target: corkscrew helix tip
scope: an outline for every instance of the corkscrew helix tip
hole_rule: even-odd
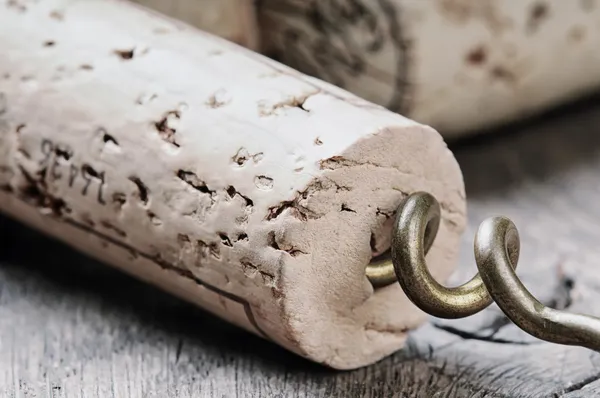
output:
[[[397,281],[409,299],[423,311],[439,318],[462,318],[475,314],[495,302],[511,321],[526,332],[535,337],[552,343],[581,346],[600,352],[600,318],[556,310],[545,306],[536,299],[521,282],[515,273],[520,251],[520,241],[517,229],[511,220],[505,217],[495,217],[485,220],[480,226],[474,241],[474,254],[479,273],[469,281],[457,287],[446,287],[437,282],[428,271],[425,255],[435,240],[441,219],[440,205],[432,195],[421,191],[410,195],[399,205],[392,234],[391,259],[371,263],[367,268],[367,277],[375,287],[381,287]]]

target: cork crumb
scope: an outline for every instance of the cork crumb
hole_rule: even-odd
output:
[[[216,191],[209,189],[206,183],[199,178],[196,174],[190,171],[180,170],[179,169],[177,173],[177,177],[184,182],[196,190],[202,193],[212,195],[216,194]]]
[[[241,167],[243,167],[246,163],[250,157],[250,156],[246,148],[242,147],[238,151],[232,158],[232,162],[236,164]]]
[[[342,204],[341,206],[341,210],[339,211],[346,212],[356,213],[356,211],[352,209],[346,204]]]
[[[386,218],[384,219],[388,219],[395,216],[396,215],[396,211],[387,211],[383,210],[378,207],[376,210],[376,216],[382,216]]]
[[[248,150],[244,147],[241,147],[232,158],[232,165],[239,167],[244,167],[249,160],[253,160],[256,165],[264,159],[264,152],[259,152],[254,154],[250,154]]]
[[[284,213],[284,212],[289,210],[290,214],[296,218],[303,221],[307,221],[309,218],[309,214],[308,210],[299,205],[296,200],[291,201],[283,201],[280,205],[269,208],[268,213],[266,217],[266,221],[271,221],[276,219]]]
[[[237,193],[236,189],[232,186],[229,186],[226,191],[228,193],[229,197],[233,199]]]
[[[98,129],[98,133],[102,135],[102,140],[104,144],[111,144],[115,146],[119,146],[119,145],[118,141],[103,128]]]
[[[287,211],[291,214],[290,215],[303,221],[307,221],[309,219],[317,219],[321,217],[321,215],[306,207],[301,204],[316,193],[322,191],[331,190],[335,190],[336,193],[350,190],[350,188],[346,186],[340,185],[329,179],[317,180],[312,183],[303,191],[297,193],[294,199],[282,202],[278,205],[269,208],[265,220],[268,221],[274,220]]]
[[[307,254],[307,253],[292,246],[283,242],[278,242],[275,231],[270,231],[267,237],[269,246],[276,250],[281,251],[288,253],[291,257],[296,257],[302,254]]]
[[[132,47],[134,48],[116,49],[112,52],[124,61],[129,61],[139,56],[147,54],[151,49],[147,47]]]
[[[140,178],[135,176],[132,176],[128,179],[136,185],[138,191],[137,193],[140,200],[144,205],[147,205],[149,201],[149,190],[146,185],[142,182]]]
[[[178,143],[175,138],[177,131],[178,123],[181,117],[181,112],[178,110],[175,110],[166,112],[160,120],[154,123],[154,125],[160,136],[163,140],[177,147],[181,147]]]
[[[87,176],[89,176],[96,179],[99,179],[100,177],[99,173],[91,166],[88,164],[84,164],[82,167],[82,173]]]
[[[227,247],[233,247],[233,245],[230,238],[229,238],[227,234],[223,233],[220,233],[218,234],[221,240],[222,245],[226,246]]]
[[[237,191],[235,187],[231,186],[229,186],[226,191],[228,195],[233,200],[236,196],[240,196],[246,202],[246,206],[247,208],[251,208],[254,206],[254,202],[248,197],[242,194],[238,191]]]
[[[283,108],[296,108],[300,109],[305,112],[310,112],[305,106],[306,101],[311,97],[320,93],[320,91],[316,91],[302,96],[297,97],[293,96],[285,100],[272,105],[267,104],[262,102],[258,104],[259,110],[259,116],[265,117],[274,115],[277,110]]]
[[[252,158],[255,164],[257,164],[262,161],[264,157],[264,153],[262,152],[260,152],[253,155],[252,154]]]
[[[258,189],[266,191],[273,189],[274,185],[274,181],[272,178],[262,175],[260,176],[256,176],[255,179],[255,185]]]
[[[134,58],[135,53],[135,49],[133,47],[132,49],[128,49],[122,50],[124,49],[119,49],[113,50],[113,53],[118,56],[123,60],[130,60]]]

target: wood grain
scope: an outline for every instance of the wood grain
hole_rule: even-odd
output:
[[[471,318],[451,321],[434,320],[412,334],[410,346],[372,366],[349,372],[336,372],[304,360],[268,342],[222,322],[204,312],[77,253],[4,217],[0,225],[0,396],[11,397],[313,397],[593,397],[600,393],[600,355],[585,349],[548,344],[532,338],[508,322],[495,306]],[[451,146],[463,168],[468,194],[469,227],[462,241],[461,267],[453,282],[465,281],[475,270],[471,243],[477,226],[486,216],[502,214],[513,218],[522,237],[522,255],[518,272],[528,288],[547,304],[573,311],[600,315],[600,273],[598,269],[600,226],[600,97],[557,110],[533,121],[515,125]]]

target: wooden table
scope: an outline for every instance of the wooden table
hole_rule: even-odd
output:
[[[5,397],[334,397],[600,397],[600,355],[582,348],[554,345],[534,339],[511,324],[495,306],[469,319],[450,321],[434,320],[412,334],[408,348],[372,366],[349,372],[337,372],[312,364],[278,347],[224,323],[206,313],[94,261],[5,218],[0,218],[0,396]],[[455,282],[464,281],[475,272],[472,244],[477,225],[487,216],[501,214],[512,218],[519,228],[522,240],[522,254],[518,272],[532,293],[549,305],[574,311],[600,315],[600,98],[577,103],[542,117],[451,146],[463,168],[469,201],[469,227],[463,238],[461,267],[455,276]]]

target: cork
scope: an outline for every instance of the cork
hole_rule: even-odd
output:
[[[600,88],[600,5],[597,1],[529,0],[514,1],[498,0],[308,0],[264,0],[258,3],[264,51],[296,69],[332,83],[366,99],[419,122],[432,126],[447,139],[454,139],[489,130],[505,124],[534,116],[570,101],[586,96]]]
[[[0,11],[0,210],[108,264],[191,302],[228,321],[311,360],[342,370],[368,365],[403,347],[408,333],[427,319],[405,296],[398,284],[375,290],[365,276],[365,268],[372,258],[388,249],[394,211],[403,198],[414,191],[429,191],[442,203],[442,220],[437,240],[427,256],[433,275],[443,282],[455,267],[460,237],[465,227],[465,193],[460,168],[438,132],[325,82],[303,74],[234,43],[120,0],[50,0],[19,2]]]

